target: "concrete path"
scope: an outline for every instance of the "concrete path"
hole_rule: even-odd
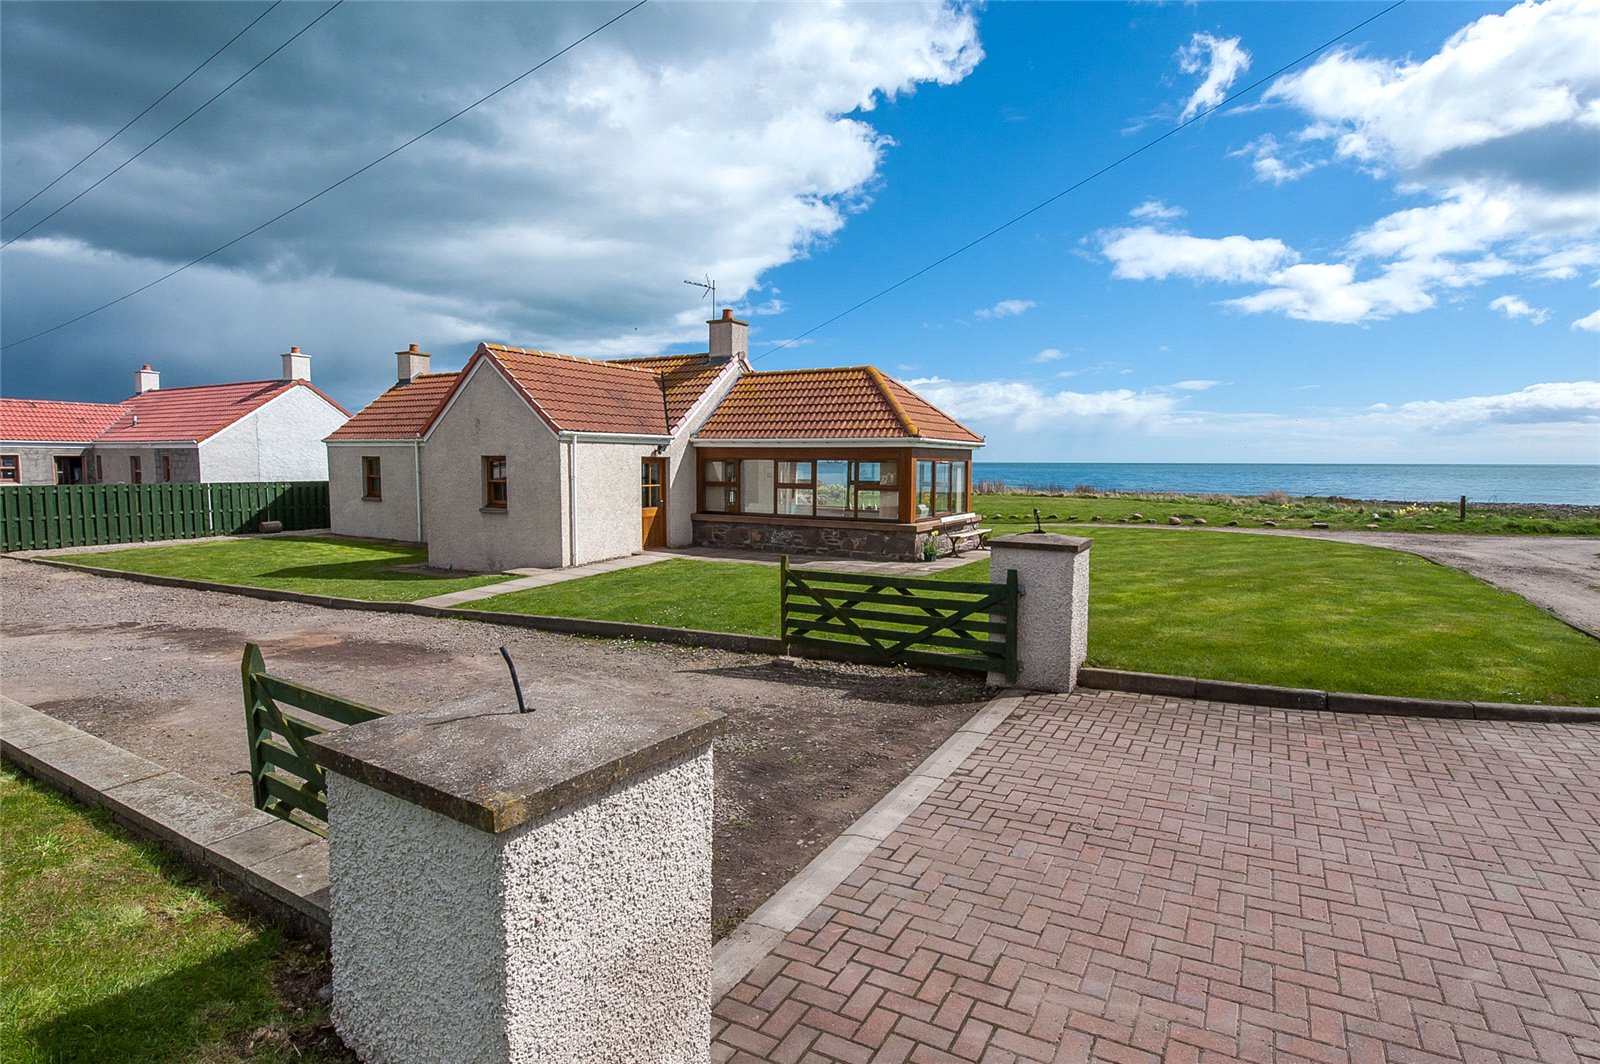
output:
[[[713,1061],[1117,1062],[1600,1060],[1600,777],[1600,727],[1284,711],[1102,692],[1030,697],[714,1007]]]
[[[522,568],[506,571],[519,575],[519,579],[416,600],[421,604],[439,607],[452,607],[489,598],[506,593],[556,584],[595,575],[653,564],[667,560],[668,556],[654,553],[645,553],[560,569]]]

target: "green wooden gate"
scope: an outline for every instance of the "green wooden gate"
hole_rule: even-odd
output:
[[[1006,583],[960,582],[791,568],[786,555],[781,561],[781,637],[786,647],[803,647],[826,653],[847,649],[852,657],[892,664],[929,665],[999,673],[1014,683],[1017,670],[1017,612],[1020,593],[1015,570],[1008,571]]]
[[[330,724],[350,725],[385,716],[385,712],[268,675],[258,645],[246,644],[241,668],[253,795],[255,807],[326,838],[326,781],[324,771],[304,744],[308,737],[330,730]],[[321,722],[285,712],[285,706],[319,718]]]

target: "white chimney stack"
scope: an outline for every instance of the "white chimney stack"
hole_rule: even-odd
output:
[[[710,362],[714,364],[725,363],[736,357],[748,360],[748,323],[735,319],[731,308],[725,308],[720,319],[708,320],[710,339]]]
[[[135,379],[136,394],[141,394],[159,389],[159,372],[152,369],[150,364],[146,363],[136,372]]]
[[[407,350],[396,352],[397,366],[397,381],[401,384],[411,383],[415,378],[429,372],[431,354],[420,351],[418,343],[410,343]]]
[[[298,346],[292,346],[289,352],[282,355],[282,380],[299,380],[310,381],[311,377],[310,357],[302,352]]]

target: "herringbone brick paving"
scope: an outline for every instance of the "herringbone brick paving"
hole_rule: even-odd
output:
[[[1600,1061],[1600,727],[1291,712],[1105,692],[1031,697],[795,931],[714,1008],[712,1060],[800,1062],[1095,1061]]]

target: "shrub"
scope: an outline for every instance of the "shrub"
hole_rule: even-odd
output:
[[[1288,503],[1289,499],[1288,495],[1280,489],[1275,489],[1257,497],[1261,502],[1274,505],[1284,505]]]
[[[1080,483],[1073,488],[1073,494],[1078,495],[1094,495],[1096,490],[1092,484]]]

